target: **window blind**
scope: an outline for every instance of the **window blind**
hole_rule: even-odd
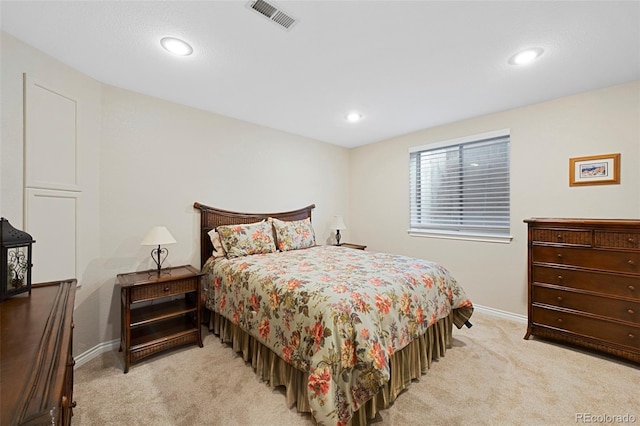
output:
[[[410,151],[410,231],[424,231],[469,234],[484,234],[506,236],[510,235],[510,138],[509,133],[486,138],[436,147],[429,149],[414,149]]]

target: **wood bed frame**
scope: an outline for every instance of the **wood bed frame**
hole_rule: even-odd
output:
[[[315,203],[300,209],[290,211],[273,213],[245,213],[235,212],[219,209],[195,202],[194,208],[199,209],[201,214],[200,239],[200,266],[202,267],[211,255],[213,248],[210,237],[207,233],[218,226],[244,224],[258,222],[269,217],[276,218],[285,221],[289,221],[302,220],[307,218],[311,219],[311,212],[315,207]]]

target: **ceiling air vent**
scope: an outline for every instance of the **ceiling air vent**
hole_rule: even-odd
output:
[[[297,21],[296,19],[283,11],[277,6],[271,2],[269,2],[262,0],[258,0],[254,1],[250,1],[246,6],[262,15],[264,17],[277,24],[288,31]]]

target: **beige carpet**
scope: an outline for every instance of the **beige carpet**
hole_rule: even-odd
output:
[[[454,345],[440,361],[434,363],[428,373],[402,394],[390,408],[380,413],[375,425],[571,425],[590,419],[590,423],[614,424],[624,416],[640,425],[640,366],[535,339],[523,340],[526,327],[522,324],[476,312],[472,318],[473,329],[454,330]],[[134,364],[127,375],[123,374],[121,354],[116,351],[102,354],[76,370],[74,395],[77,405],[73,419],[75,425],[303,425],[314,425],[310,416],[296,413],[286,407],[284,394],[280,389],[273,390],[254,375],[252,368],[215,336],[205,333],[204,348],[186,347]]]

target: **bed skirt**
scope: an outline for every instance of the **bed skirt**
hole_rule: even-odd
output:
[[[452,327],[454,322],[458,328],[471,316],[472,308],[461,308],[435,323],[421,336],[393,355],[390,360],[390,379],[376,395],[355,412],[351,420],[352,426],[364,426],[371,420],[375,418],[378,411],[388,408],[402,391],[410,385],[411,381],[425,374],[430,367],[432,361],[444,356],[446,349],[451,347]],[[295,405],[298,412],[311,413],[308,401],[307,384],[308,374],[297,369],[287,363],[268,348],[253,338],[246,332],[221,315],[212,312],[210,316],[209,329],[220,338],[222,342],[229,343],[234,351],[242,354],[244,360],[251,363],[256,375],[273,387],[282,386],[286,387],[286,402],[289,409]]]

